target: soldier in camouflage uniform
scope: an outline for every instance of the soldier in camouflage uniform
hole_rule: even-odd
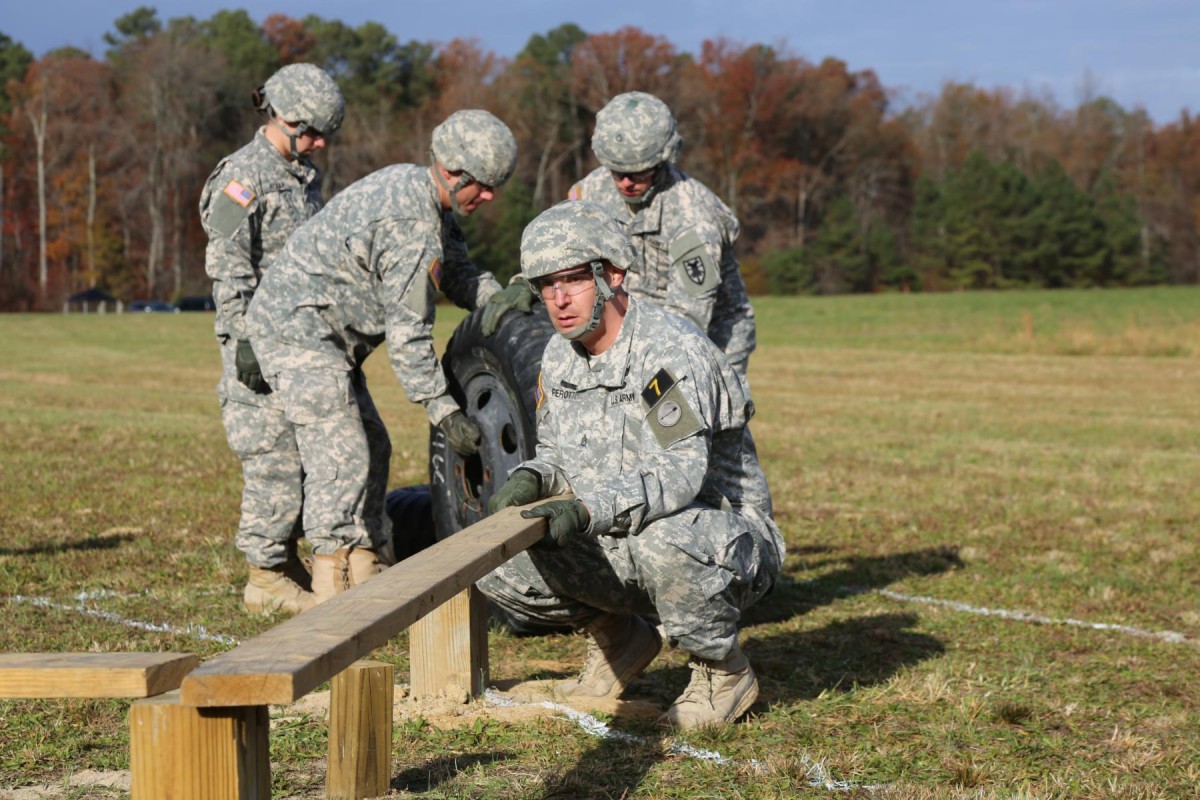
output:
[[[202,223],[209,238],[206,254],[206,272],[212,280],[216,313],[215,330],[221,351],[223,371],[217,388],[228,444],[242,462],[244,485],[236,544],[247,557],[249,576],[243,600],[250,612],[281,610],[295,613],[313,605],[306,571],[295,554],[294,531],[298,530],[303,499],[300,461],[291,427],[284,418],[281,405],[264,382],[248,340],[244,316],[264,274],[283,247],[288,236],[320,208],[320,178],[308,156],[322,148],[341,123],[345,107],[338,86],[324,71],[311,64],[292,64],[277,71],[254,95],[255,106],[269,117],[252,141],[219,163],[204,186],[199,206]]]
[[[465,238],[451,212],[466,215],[494,198],[494,189],[511,177],[517,146],[509,127],[487,111],[467,110],[454,113],[433,131],[430,166],[396,164],[371,174],[349,186],[293,235],[258,289],[247,315],[252,344],[269,385],[280,395],[287,420],[293,424],[304,474],[304,531],[314,551],[312,586],[318,603],[376,573],[389,538],[383,524],[388,462],[371,457],[376,441],[364,431],[360,410],[368,393],[358,376],[365,357],[385,341],[392,366],[410,400],[421,403],[455,450],[466,456],[476,451],[481,433],[451,396],[432,341],[436,293],[440,290],[462,307],[475,309],[500,288],[490,273],[480,272],[468,258]]]
[[[624,290],[625,279],[637,265],[636,250],[620,225],[601,207],[585,202],[563,202],[540,215],[525,229],[521,246],[521,273],[543,299],[557,333],[545,347],[538,389],[536,456],[517,467],[488,504],[491,511],[573,492],[574,498],[552,499],[521,513],[549,519],[544,540],[484,577],[479,588],[518,621],[580,626],[590,634],[588,658],[580,676],[557,686],[558,693],[575,697],[615,696],[651,662],[662,646],[659,633],[641,615],[657,615],[668,638],[691,654],[692,679],[687,689],[660,718],[660,725],[688,728],[738,719],[757,699],[757,678],[737,642],[740,612],[769,592],[783,563],[784,545],[748,425],[754,409],[738,376],[722,353],[692,323]]]
[[[756,345],[754,315],[733,249],[741,227],[730,209],[707,187],[678,169],[673,163],[682,145],[671,110],[658,98],[640,91],[617,95],[597,115],[591,148],[602,165],[570,189],[569,199],[586,199],[606,209],[629,233],[640,257],[640,267],[626,276],[625,287],[630,294],[652,298],[672,311],[688,317],[717,344],[746,385],[748,361]]]

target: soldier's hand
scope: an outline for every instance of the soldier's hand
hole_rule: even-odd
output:
[[[452,449],[461,456],[470,456],[478,452],[478,447],[482,439],[482,434],[477,424],[466,416],[461,410],[454,410],[438,424],[439,429],[444,433]]]
[[[258,394],[268,394],[272,391],[270,386],[264,379],[256,356],[249,341],[244,339],[239,339],[236,344],[235,359],[235,366],[237,379],[248,388]]]
[[[498,329],[502,316],[510,310],[518,310],[526,314],[531,313],[534,299],[527,283],[521,279],[516,279],[506,287],[497,292],[490,297],[485,305],[481,323],[481,331],[485,337],[493,334]]]
[[[586,531],[590,522],[590,514],[584,504],[578,500],[553,500],[520,512],[523,518],[545,517],[548,521],[547,532],[536,546],[545,547],[561,547],[567,544],[570,538]]]
[[[532,471],[525,469],[516,469],[501,488],[490,499],[488,505],[488,513],[495,513],[503,508],[530,503],[539,498],[540,480]]]

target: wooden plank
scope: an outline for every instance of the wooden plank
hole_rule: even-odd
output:
[[[489,670],[487,647],[487,614],[486,601],[481,592],[472,585],[412,625],[409,630],[410,674],[409,682],[411,695],[416,698],[434,697],[448,689],[462,689],[471,697],[482,695],[486,684]]]
[[[393,733],[394,667],[389,664],[366,660],[356,662],[333,678],[331,683],[326,784],[326,800],[359,800],[384,796],[390,793]]]
[[[198,666],[199,660],[195,655],[172,653],[111,653],[70,652],[66,653],[40,653],[0,654],[0,698],[144,698],[177,689],[187,673]]]
[[[178,691],[173,691],[157,697],[134,701],[129,712],[130,742],[131,800],[269,800],[271,793],[269,746],[269,715],[267,706],[206,709],[180,705]]]
[[[181,703],[194,706],[248,706],[292,703],[382,644],[495,568],[540,539],[545,529],[545,519],[521,519],[518,508],[505,509],[420,552],[363,583],[202,664],[185,678],[181,686]]]

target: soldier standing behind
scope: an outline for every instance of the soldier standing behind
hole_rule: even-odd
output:
[[[758,694],[757,678],[737,639],[739,614],[771,589],[783,563],[784,541],[774,521],[771,499],[748,425],[754,409],[736,373],[714,344],[689,322],[623,290],[624,282],[638,260],[630,240],[604,208],[585,202],[564,202],[540,214],[524,231],[521,246],[521,274],[542,297],[557,333],[546,346],[538,385],[537,448],[533,458],[521,464],[489,502],[490,512],[572,492],[574,499],[552,499],[521,513],[548,518],[548,531],[540,544],[516,556],[478,582],[482,591],[519,622],[581,626],[590,636],[588,657],[579,677],[558,684],[557,693],[576,698],[617,696],[660,652],[661,636],[643,615],[657,615],[670,639],[691,655],[692,682],[659,719],[659,725],[686,729],[734,721],[751,707]]]
[[[244,484],[236,546],[246,555],[249,573],[243,605],[251,612],[279,610],[295,613],[312,606],[314,598],[306,588],[309,576],[295,554],[293,531],[298,529],[303,499],[301,464],[295,440],[278,399],[263,379],[248,339],[245,312],[265,273],[284,246],[289,235],[320,208],[320,177],[308,157],[324,146],[343,120],[344,100],[330,75],[312,64],[293,64],[278,70],[254,95],[255,106],[269,118],[249,143],[220,162],[205,184],[199,206],[201,219],[209,240],[206,251],[206,272],[212,280],[216,311],[215,330],[221,351],[223,373],[218,388],[223,423],[230,447],[242,463]]]
[[[676,168],[674,162],[683,144],[671,111],[658,97],[642,92],[630,92],[616,96],[598,112],[591,146],[601,165],[569,191],[570,200],[587,199],[608,211],[632,238],[642,264],[626,276],[625,287],[630,294],[648,297],[693,321],[722,350],[745,384],[749,358],[756,345],[754,315],[733,249],[741,227],[731,210],[705,185]]]
[[[463,308],[475,309],[501,288],[490,273],[480,272],[468,258],[465,239],[451,212],[467,215],[494,198],[494,190],[511,176],[516,160],[516,141],[505,123],[484,110],[458,111],[433,130],[430,167],[402,164],[384,168],[350,185],[293,235],[260,286],[247,315],[252,345],[295,433],[304,474],[304,531],[315,552],[312,587],[318,603],[367,579],[381,567],[381,550],[389,544],[384,515],[390,441],[365,430],[361,408],[372,404],[359,368],[368,355],[386,341],[390,362],[410,401],[419,402],[456,451],[467,456],[477,451],[481,433],[450,394],[431,339],[438,289]]]

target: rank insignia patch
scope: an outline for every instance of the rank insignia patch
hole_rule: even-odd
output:
[[[666,369],[660,369],[653,378],[641,392],[642,398],[648,408],[653,408],[661,398],[671,387],[675,385],[675,380]]]

